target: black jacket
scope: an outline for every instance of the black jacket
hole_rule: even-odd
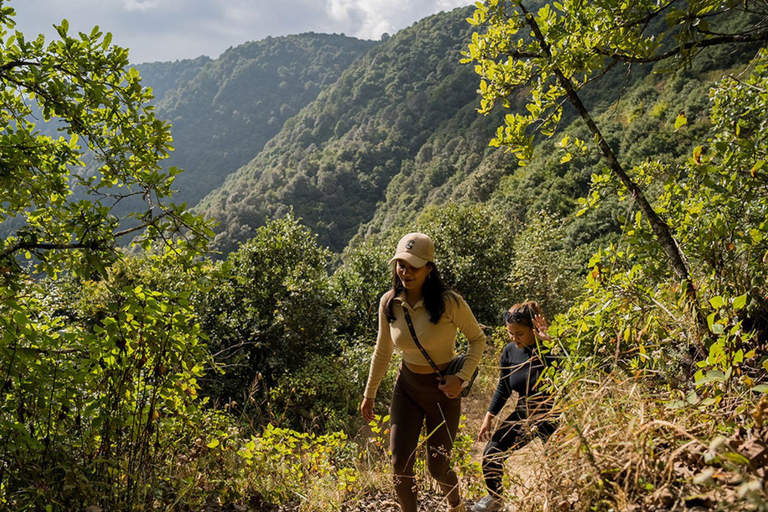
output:
[[[503,350],[500,363],[501,371],[500,379],[488,410],[494,415],[498,415],[514,390],[519,396],[515,411],[521,418],[525,418],[534,413],[547,413],[551,407],[549,395],[539,391],[541,375],[552,362],[554,358],[548,355],[543,357],[539,355],[535,346],[520,349],[513,343],[508,343]]]

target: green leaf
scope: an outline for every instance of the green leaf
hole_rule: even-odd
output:
[[[696,164],[701,164],[701,156],[703,151],[703,147],[701,146],[697,146],[693,151],[693,158]]]
[[[684,113],[680,113],[677,117],[675,122],[674,125],[674,129],[677,130],[686,125],[687,123],[687,119]]]
[[[722,307],[725,303],[725,302],[722,296],[714,296],[716,297],[712,297],[709,301],[713,308],[718,309]]]
[[[749,460],[741,454],[734,452],[724,452],[724,457],[733,462],[744,465],[749,465]]]
[[[716,383],[723,382],[727,379],[723,372],[716,370],[711,370],[705,375],[700,379],[696,380],[696,385],[700,385],[712,383]]]
[[[741,309],[746,305],[747,301],[747,294],[744,294],[734,299],[733,306],[733,307],[735,311],[739,311]]]
[[[29,321],[29,320],[26,314],[20,311],[13,314],[14,323],[15,323],[17,327],[20,327],[28,325]]]
[[[668,409],[675,410],[680,409],[686,407],[686,402],[681,400],[678,400],[674,401],[666,402],[665,407]]]
[[[762,393],[767,393],[768,391],[768,384],[760,384],[762,385],[758,385],[751,388],[751,391]]]
[[[753,166],[750,172],[752,178],[753,177],[754,178],[757,172],[758,171],[763,168],[765,164],[765,160],[760,160]]]
[[[679,23],[681,19],[685,18],[688,12],[678,9],[674,9],[668,13],[665,17],[667,24],[671,27]]]
[[[714,321],[716,314],[717,313],[711,313],[711,314],[707,316],[707,321],[709,330],[712,331],[713,329]]]
[[[56,27],[59,34],[62,38],[66,37],[66,35],[69,29],[69,24],[67,19],[62,19],[61,23],[59,27]]]

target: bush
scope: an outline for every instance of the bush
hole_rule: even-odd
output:
[[[259,423],[268,417],[269,406],[265,391],[275,385],[286,375],[304,368],[313,356],[320,354],[338,354],[340,347],[336,346],[332,335],[336,319],[333,313],[326,267],[329,261],[329,251],[317,245],[316,237],[290,214],[286,219],[274,220],[257,230],[256,237],[245,243],[214,269],[210,291],[197,297],[196,303],[201,316],[203,330],[210,339],[211,350],[224,373],[215,379],[205,382],[204,392],[221,403],[237,402],[248,410]]]
[[[181,261],[172,247],[165,254],[114,265],[109,278],[100,282],[80,281],[76,292],[65,293],[56,281],[45,283],[27,282],[18,300],[3,300],[0,321],[4,333],[3,358],[7,363],[0,418],[0,436],[3,440],[0,505],[12,509],[42,509],[50,505],[79,510],[93,504],[112,509],[143,508],[152,498],[152,490],[164,461],[177,449],[173,441],[200,404],[197,395],[207,353],[201,341],[200,327],[188,296],[197,283],[198,267]],[[173,275],[183,282],[156,280],[151,285],[148,276]],[[123,279],[129,268],[134,283]]]
[[[349,432],[360,426],[359,407],[368,372],[370,357],[368,349],[347,349],[342,355],[318,355],[311,357],[305,366],[293,373],[283,376],[269,394],[273,411],[280,411],[273,420],[277,424],[307,432],[312,431],[328,432],[342,430]]]

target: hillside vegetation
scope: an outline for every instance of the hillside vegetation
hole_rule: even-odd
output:
[[[222,184],[226,177],[256,156],[287,120],[316,98],[320,91],[334,83],[348,66],[378,43],[339,35],[307,33],[246,43],[228,50],[215,60],[202,58],[180,62],[144,64],[139,66],[144,83],[153,88],[157,115],[172,124],[175,150],[164,163],[165,167],[176,166],[186,171],[176,179],[177,199],[193,205],[212,190]]]
[[[579,208],[576,199],[587,194],[598,156],[585,156],[562,165],[550,144],[539,151],[552,157],[533,161],[534,170],[521,171],[516,157],[487,146],[506,112],[496,108],[486,115],[478,114],[479,102],[473,68],[467,64],[457,64],[472,35],[465,20],[473,10],[465,8],[427,18],[382,43],[353,66],[287,123],[256,158],[233,174],[198,206],[196,210],[219,220],[214,248],[226,254],[254,235],[254,229],[269,218],[285,216],[290,209],[320,236],[320,243],[339,253],[347,245],[376,234],[400,230],[430,206],[453,202],[485,203],[500,200],[499,184],[508,178],[519,184],[523,174],[536,175],[537,194],[522,193],[513,200],[501,200],[514,210],[505,213],[515,231],[528,222],[526,215],[546,210],[557,217],[571,215]],[[706,114],[706,89],[713,79],[732,67],[745,63],[748,55],[715,48],[697,60],[692,69],[676,76],[650,75],[652,65],[635,65],[630,73],[619,67],[589,83],[583,90],[584,101],[607,119],[606,136],[616,143],[618,153],[633,158],[643,152],[647,159],[663,153],[666,162],[682,157],[690,148],[675,141],[681,137],[667,121],[683,109],[694,120]],[[572,249],[619,229],[611,214],[590,215],[569,229],[578,238],[568,242]],[[573,109],[566,109],[560,125],[565,132],[580,130]],[[626,120],[655,107],[653,114],[645,117],[644,127],[625,130]],[[630,113],[619,114],[614,103],[621,97],[627,102],[637,100]],[[521,108],[521,97],[511,99]]]
[[[340,252],[364,220],[371,219],[392,177],[400,172],[402,163],[413,158],[434,131],[453,118],[457,111],[477,100],[472,68],[456,65],[472,32],[465,20],[470,10],[460,9],[433,16],[399,32],[350,66],[332,86],[324,90],[314,102],[288,121],[279,133],[255,159],[229,177],[225,184],[202,202],[197,210],[215,216],[221,224],[214,245],[227,253],[252,235],[254,227],[262,224],[269,217],[283,217],[290,208],[319,234],[321,243]]]

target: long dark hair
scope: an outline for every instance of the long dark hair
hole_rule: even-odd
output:
[[[526,301],[526,302],[515,304],[508,310],[504,312],[503,317],[506,324],[519,323],[529,328],[534,329],[533,320],[536,315],[543,315],[542,310],[536,301]]]
[[[445,311],[446,307],[446,297],[450,296],[455,299],[455,293],[442,279],[436,266],[431,261],[426,264],[432,267],[422,287],[423,298],[425,307],[433,324],[437,324]],[[392,280],[392,285],[386,305],[386,317],[388,322],[391,323],[395,321],[393,309],[393,299],[401,294],[404,289],[403,285],[397,273],[397,264],[393,265]]]

